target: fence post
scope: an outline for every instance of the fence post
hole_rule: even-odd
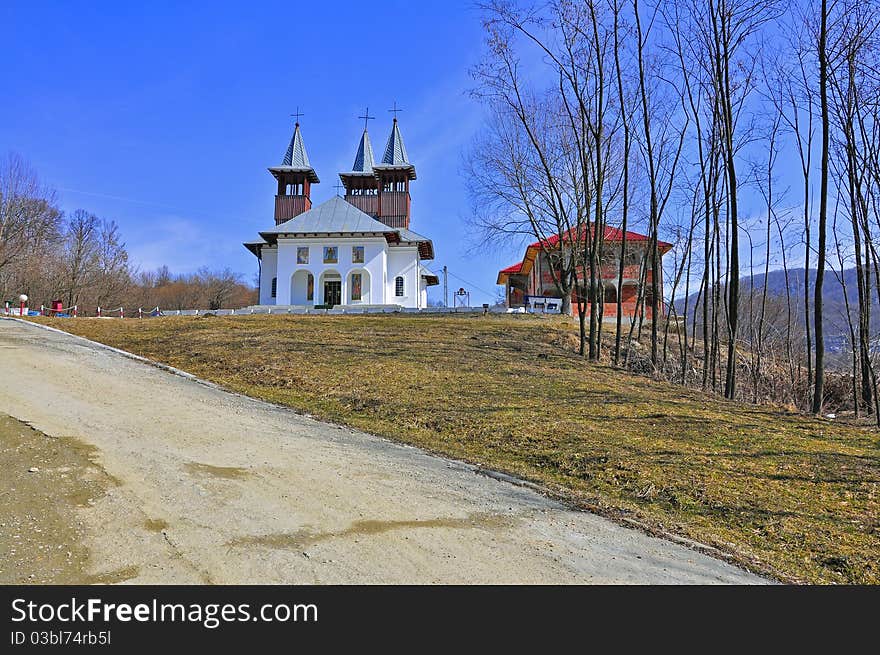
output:
[[[97,308],[97,313],[96,311],[97,317],[101,317],[101,308],[99,305]]]
[[[121,307],[119,309],[120,314],[120,318],[124,318],[124,309],[125,308]]]
[[[75,305],[73,307],[73,318],[75,318],[77,317],[77,313],[78,307],[79,306]]]

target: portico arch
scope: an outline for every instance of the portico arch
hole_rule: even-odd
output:
[[[367,304],[371,303],[370,294],[371,281],[369,272],[365,269],[354,269],[347,274],[346,294],[347,302],[356,304],[358,303]]]
[[[312,273],[304,269],[296,271],[292,276],[291,281],[291,293],[290,304],[295,305],[310,305],[314,303],[314,278]]]

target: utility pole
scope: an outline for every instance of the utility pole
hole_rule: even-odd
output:
[[[448,308],[448,292],[447,271],[447,267],[448,266],[444,265],[443,270],[443,278],[444,302],[444,306]]]

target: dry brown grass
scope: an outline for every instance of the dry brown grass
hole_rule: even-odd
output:
[[[570,322],[532,317],[371,315],[367,316],[182,317],[149,320],[37,319],[63,329],[176,366],[235,391],[289,406],[310,414],[532,480],[578,504],[612,516],[625,517],[717,547],[737,561],[789,581],[880,583],[880,443],[876,432],[806,417],[782,409],[726,402],[707,395],[583,362],[570,349]]]

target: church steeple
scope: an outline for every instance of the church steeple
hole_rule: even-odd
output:
[[[345,200],[370,216],[376,217],[378,212],[378,186],[374,171],[375,159],[371,144],[367,127],[368,121],[374,119],[367,110],[364,115],[357,117],[364,120],[364,129],[356,153],[353,166],[351,171],[340,173],[340,178],[345,188]]]
[[[297,120],[292,138],[280,166],[270,167],[269,171],[277,181],[277,193],[275,199],[275,221],[277,225],[286,221],[306,211],[311,208],[310,191],[311,184],[316,184],[320,181],[309,160],[300,128],[300,124]],[[294,115],[298,118],[302,115],[298,112]]]
[[[283,166],[297,167],[311,169],[311,167],[302,136],[300,128],[300,124],[296,121],[294,132],[282,163]]]
[[[373,174],[373,167],[375,164],[375,160],[369,136],[367,129],[365,129],[362,135],[355,157],[354,164],[352,170],[354,172]]]
[[[397,119],[395,115],[390,133],[381,162],[373,167],[378,183],[378,204],[377,219],[390,227],[409,229],[411,202],[409,191],[410,181],[417,179],[414,165],[409,160],[404,144]],[[400,112],[395,103],[394,113]]]
[[[392,130],[387,142],[383,158],[381,163],[385,165],[398,166],[402,166],[411,165],[408,159],[408,157],[399,128],[396,116],[393,120]]]

